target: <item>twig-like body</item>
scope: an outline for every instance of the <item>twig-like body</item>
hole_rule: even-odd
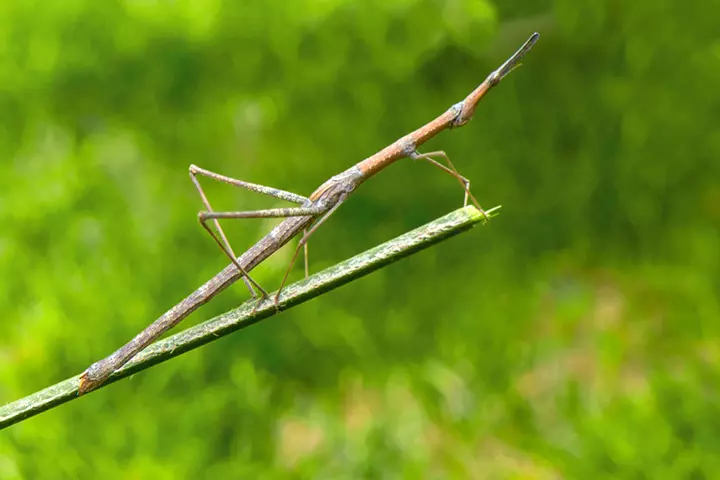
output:
[[[440,241],[467,230],[484,218],[472,205],[450,213],[425,225],[318,273],[307,279],[288,286],[280,298],[280,306],[284,309],[304,302],[411,254],[424,249]],[[114,372],[105,384],[111,383],[191,350],[274,315],[276,310],[270,301],[253,311],[254,300],[250,300],[236,309],[150,345],[121,368]],[[78,375],[0,408],[0,430],[76,398],[80,387],[80,376]]]
[[[399,159],[407,157],[420,158],[417,148],[445,129],[461,126],[468,122],[482,97],[513,69],[536,42],[539,35],[535,32],[522,47],[461,102],[453,106],[440,116],[368,158],[332,177],[315,190],[301,207],[250,212],[201,212],[200,219],[203,225],[233,261],[230,265],[159,318],[125,345],[109,356],[91,365],[81,376],[80,394],[93,390],[103,383],[110,375],[162,334],[176,325],[191,313],[240,278],[249,279],[248,272],[271,255],[296,236],[307,229],[300,241],[292,262],[297,258],[298,253],[309,237],[362,183]],[[288,217],[237,259],[221,240],[224,236],[216,237],[205,223],[208,219],[216,223],[218,218],[247,218],[249,213],[257,217]],[[274,300],[277,309],[280,292],[287,279],[289,268]],[[452,174],[457,178],[466,180],[453,169]],[[480,207],[466,188],[476,207]],[[191,176],[197,167],[191,166]]]

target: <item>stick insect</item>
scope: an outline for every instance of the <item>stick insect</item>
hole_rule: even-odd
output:
[[[243,278],[253,298],[259,299],[255,307],[268,298],[268,293],[247,273],[293,238],[302,234],[274,300],[276,308],[283,288],[301,250],[305,251],[305,274],[308,275],[307,243],[312,234],[331,216],[362,183],[403,157],[426,161],[458,180],[464,191],[464,205],[470,200],[480,211],[484,212],[470,190],[470,181],[459,173],[444,151],[420,154],[417,148],[444,130],[464,125],[470,121],[479,102],[485,94],[515,68],[536,42],[540,34],[535,33],[509,59],[490,75],[462,101],[454,105],[435,119],[376,153],[323,183],[308,197],[285,191],[228,177],[191,165],[190,176],[206,209],[197,215],[201,225],[211,236],[232,263],[151,324],[128,343],[109,356],[91,365],[80,377],[79,396],[95,389],[107,380],[111,374],[164,333],[237,280]],[[198,175],[252,191],[295,203],[296,207],[248,211],[220,212],[214,211],[198,180]],[[281,218],[285,219],[239,257],[234,253],[218,220],[239,218]]]

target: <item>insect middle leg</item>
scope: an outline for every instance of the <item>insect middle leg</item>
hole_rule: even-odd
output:
[[[238,187],[302,205],[309,201],[306,197],[290,192],[262,185],[247,182],[203,169],[194,165],[190,165],[189,170],[190,177],[197,190],[208,213],[214,212],[212,207],[196,176],[203,176]],[[267,292],[257,283],[249,275],[237,262],[237,256],[233,250],[217,218],[212,218],[217,234],[210,229],[205,222],[201,220],[202,225],[224,252],[236,266],[243,276],[243,280],[254,299],[258,297],[253,286],[261,292],[263,298],[267,296]],[[265,217],[229,217],[233,218],[267,218]]]
[[[341,196],[337,203],[330,208],[330,209],[323,212],[323,216],[313,224],[310,230],[304,231],[304,235],[299,242],[294,253],[289,266],[285,273],[284,277],[275,297],[275,303],[276,309],[278,308],[279,298],[280,295],[288,278],[290,272],[298,256],[301,249],[305,249],[306,259],[306,263],[305,270],[306,278],[308,278],[307,257],[307,245],[309,238],[317,229],[322,224],[330,217],[345,200],[346,196]]]

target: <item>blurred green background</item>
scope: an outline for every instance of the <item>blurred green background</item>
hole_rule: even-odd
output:
[[[116,348],[228,263],[195,221],[201,204],[186,174],[189,164],[306,195],[326,179],[378,150],[458,102],[536,30],[542,36],[521,67],[489,94],[468,126],[439,135],[424,150],[446,150],[485,207],[503,204],[501,215],[490,223],[253,327],[0,432],[0,478],[717,478],[720,474],[720,304],[720,100],[720,40],[717,3],[672,1],[308,0],[251,2],[211,0],[69,0],[58,2],[19,0],[0,3],[0,405],[75,374]],[[454,180],[429,166],[404,160],[363,186],[311,240],[311,269],[317,271],[461,206],[462,191]],[[205,181],[215,207],[233,210],[284,206],[269,198]],[[248,298],[244,285],[238,283],[184,322],[184,327],[225,311]],[[225,222],[236,251],[251,245],[274,222],[256,221]],[[256,280],[272,289],[278,285],[292,250],[285,249],[256,270]]]

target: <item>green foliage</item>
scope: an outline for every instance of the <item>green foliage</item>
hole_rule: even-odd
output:
[[[720,250],[716,247],[720,213],[720,136],[716,133],[720,58],[715,3],[661,0],[520,2],[453,0],[222,2],[218,0],[17,2],[0,4],[0,277],[0,403],[16,399],[77,372],[120,345],[227,263],[194,219],[201,205],[186,175],[190,163],[239,178],[306,194],[323,181],[429,120],[466,94],[537,29],[543,36],[524,64],[484,100],[471,124],[433,140],[426,150],[446,150],[484,205],[504,204],[503,214],[490,224],[269,321],[11,428],[0,434],[0,478],[280,478],[284,477],[629,478],[713,477],[720,474],[716,395],[720,354]],[[457,207],[463,194],[454,180],[427,166],[404,160],[364,186],[310,242],[311,266],[315,271]],[[212,204],[228,210],[281,206],[275,200],[208,183]],[[248,221],[226,224],[236,250],[245,248],[266,231],[270,222]],[[277,286],[292,252],[284,250],[257,269],[256,279],[269,288]],[[248,296],[239,284],[195,314],[188,322],[209,318]]]

